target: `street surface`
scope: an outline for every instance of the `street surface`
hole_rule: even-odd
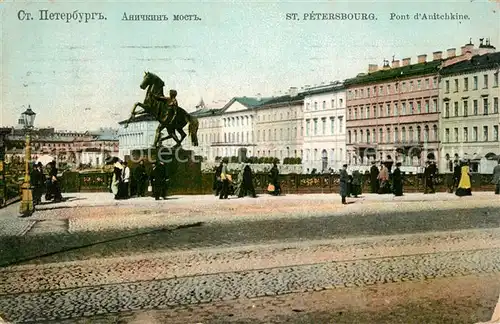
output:
[[[500,293],[500,198],[490,193],[473,193],[472,197],[459,198],[451,194],[440,193],[431,195],[409,194],[402,197],[366,194],[361,198],[348,200],[351,204],[343,206],[337,194],[292,195],[220,200],[213,196],[175,196],[166,201],[143,198],[115,202],[108,194],[71,194],[67,201],[57,204],[44,204],[31,218],[16,217],[17,204],[0,210],[0,317],[12,322],[92,323],[472,323],[489,320]]]

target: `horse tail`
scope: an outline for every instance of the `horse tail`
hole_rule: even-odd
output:
[[[199,122],[197,118],[193,116],[189,115],[189,125],[188,129],[191,140],[193,146],[198,146],[198,140],[197,133],[199,125]]]

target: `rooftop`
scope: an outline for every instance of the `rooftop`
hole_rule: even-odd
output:
[[[391,68],[383,70],[379,70],[375,72],[358,76],[354,78],[348,79],[344,82],[345,86],[349,86],[361,84],[372,83],[393,79],[398,78],[403,78],[420,75],[424,75],[433,73],[437,73],[441,64],[442,60],[435,60],[433,61],[409,65],[395,68]]]
[[[467,72],[482,69],[500,69],[500,52],[486,54],[473,56],[470,60],[465,60],[449,66],[442,69],[440,73],[442,75],[448,75]]]

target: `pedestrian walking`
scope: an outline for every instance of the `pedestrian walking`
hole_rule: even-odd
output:
[[[228,173],[227,166],[228,161],[227,160],[223,160],[223,166],[222,164],[221,174],[220,178],[221,178],[222,185],[219,197],[219,199],[228,199],[229,192],[229,188],[230,176]]]
[[[234,195],[238,197],[240,197],[240,192],[244,191],[243,190],[243,179],[244,169],[245,165],[242,163],[236,180],[238,181],[235,183],[234,184]]]
[[[460,181],[461,173],[461,166],[459,162],[460,161],[454,161],[453,174],[453,188],[452,192],[456,192],[457,189]]]
[[[468,196],[472,195],[471,190],[470,170],[469,163],[468,161],[462,163],[461,168],[461,172],[460,179],[457,190],[456,190],[455,194],[460,197],[464,196]]]
[[[244,168],[241,187],[239,193],[238,197],[243,197],[247,195],[249,195],[254,198],[257,198],[253,184],[253,176],[252,171],[249,165],[246,165]]]
[[[393,172],[393,178],[392,176],[393,185],[392,183],[393,192],[395,196],[403,196],[403,181],[402,174],[400,168],[402,164],[400,163],[402,162],[396,162],[396,167]]]
[[[495,194],[500,194],[500,159],[499,157],[497,167],[496,165],[493,171],[493,175],[492,182],[495,186]]]
[[[213,187],[213,191],[215,192],[215,196],[219,196],[220,193],[222,189],[222,185],[221,174],[223,166],[223,162],[220,162],[219,166],[216,169],[214,174]]]
[[[433,162],[427,160],[426,165],[424,172],[424,181],[425,183],[424,194],[432,193],[431,194],[435,193],[434,183],[436,174],[437,171],[436,166]]]
[[[148,177],[145,166],[144,165],[144,161],[140,160],[138,165],[137,166],[134,170],[134,181],[136,185],[136,190],[138,198],[139,197],[144,197],[145,195],[148,181]]]
[[[359,195],[363,194],[362,193],[363,176],[359,170],[354,170],[352,173],[351,192],[351,193],[356,199]]]
[[[151,175],[151,182],[153,191],[153,195],[155,198],[155,200],[159,200],[160,198],[167,199],[167,183],[169,179],[168,172],[166,164],[162,161],[158,160],[155,165]]]
[[[389,176],[389,172],[387,167],[383,164],[381,164],[380,173],[379,171],[378,179],[380,184],[379,187],[379,194],[385,194],[390,192]]]
[[[121,187],[122,171],[123,167],[120,162],[116,162],[114,165],[113,174],[111,185],[111,191],[114,195],[114,199],[118,200],[119,198],[120,200],[120,190],[122,186]]]
[[[347,204],[346,199],[346,198],[348,194],[348,182],[347,163],[346,165],[345,163],[340,171],[339,185],[340,184],[339,192],[341,197],[341,200],[342,204]]]
[[[34,205],[40,204],[41,202],[42,193],[43,187],[45,183],[45,177],[43,174],[43,170],[40,170],[39,166],[35,163],[32,165],[32,169],[30,173],[30,183],[33,188],[33,201]]]
[[[281,194],[281,187],[279,181],[279,170],[276,162],[273,162],[273,166],[270,171],[269,175],[270,179],[270,183],[274,186],[274,191],[271,192],[271,194],[277,196]]]
[[[129,192],[130,172],[130,167],[129,169],[128,164],[125,160],[122,164],[123,165],[122,178],[122,184],[123,188],[122,195],[122,199],[128,199],[129,197]]]
[[[62,201],[62,196],[59,181],[57,176],[58,172],[55,161],[53,161],[49,163],[49,174],[51,193],[51,198],[53,198],[54,202],[58,202]]]
[[[370,170],[370,181],[371,193],[378,193],[379,191],[379,182],[378,178],[379,174],[379,170],[377,166],[375,161],[373,161]]]

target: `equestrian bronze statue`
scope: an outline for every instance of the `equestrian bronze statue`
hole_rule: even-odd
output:
[[[154,143],[154,147],[160,147],[163,141],[172,138],[176,143],[175,147],[180,146],[185,137],[187,136],[183,129],[189,123],[188,130],[191,140],[193,146],[198,146],[198,141],[197,134],[199,123],[197,118],[189,114],[182,108],[177,106],[176,93],[175,89],[170,91],[170,97],[165,97],[163,92],[164,82],[156,75],[146,71],[140,87],[142,90],[147,89],[145,98],[143,103],[138,102],[134,104],[130,117],[125,124],[125,128],[128,127],[129,122],[136,117],[146,115],[151,115],[160,123],[157,128]],[[168,136],[161,138],[163,129],[167,130]],[[137,107],[141,107],[144,111],[137,113],[136,111]],[[180,139],[176,136],[175,130],[181,135]]]

